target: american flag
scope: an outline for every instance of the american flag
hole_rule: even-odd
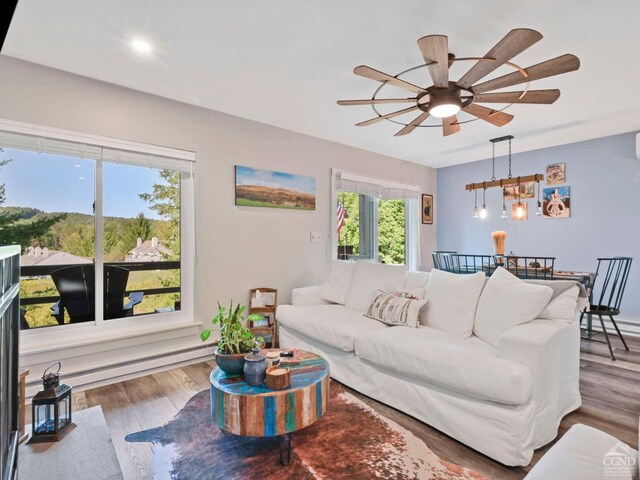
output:
[[[338,202],[337,211],[337,233],[339,234],[341,229],[344,224],[344,223],[347,213],[346,209],[343,207],[342,203]]]

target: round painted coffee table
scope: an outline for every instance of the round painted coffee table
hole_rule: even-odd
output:
[[[329,363],[318,355],[304,351],[299,351],[300,363],[282,365],[291,369],[291,386],[283,390],[272,390],[263,385],[251,386],[246,383],[242,375],[228,375],[217,367],[210,373],[212,421],[224,431],[237,435],[261,437],[277,437],[280,459],[282,465],[288,465],[291,457],[291,434],[318,421],[326,411],[329,395]]]

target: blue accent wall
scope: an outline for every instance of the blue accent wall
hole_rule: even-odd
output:
[[[493,252],[491,232],[495,230],[507,231],[506,252],[523,255],[556,256],[556,268],[586,271],[595,271],[597,257],[612,256],[633,256],[634,260],[622,308],[621,318],[640,322],[640,162],[635,155],[635,133],[624,134],[513,155],[513,176],[546,173],[546,165],[553,163],[566,163],[566,186],[571,186],[571,218],[565,219],[544,218],[535,216],[536,199],[528,199],[528,221],[501,220],[502,201],[501,190],[497,188],[487,190],[486,201],[489,214],[485,220],[473,219],[474,194],[464,190],[464,184],[489,180],[491,176],[491,159],[439,169],[437,173],[437,191],[436,208],[438,249],[474,254]],[[496,153],[504,155],[496,159],[496,178],[507,177],[507,142],[496,144]],[[479,209],[482,203],[482,191],[478,191]],[[507,201],[509,215],[511,201]],[[491,151],[487,140],[487,153]]]

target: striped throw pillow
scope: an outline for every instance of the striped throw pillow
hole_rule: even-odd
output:
[[[393,326],[405,326],[416,327],[418,324],[420,313],[427,303],[427,301],[397,296],[381,290],[378,290],[374,298],[365,315],[366,317],[374,319]]]

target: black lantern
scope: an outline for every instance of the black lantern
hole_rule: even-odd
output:
[[[60,374],[61,362],[56,362],[47,368],[43,374],[43,390],[39,391],[32,399],[32,435],[29,443],[59,441],[76,426],[72,423],[71,410],[71,387],[60,383]],[[57,365],[57,372],[49,372],[49,370]]]

